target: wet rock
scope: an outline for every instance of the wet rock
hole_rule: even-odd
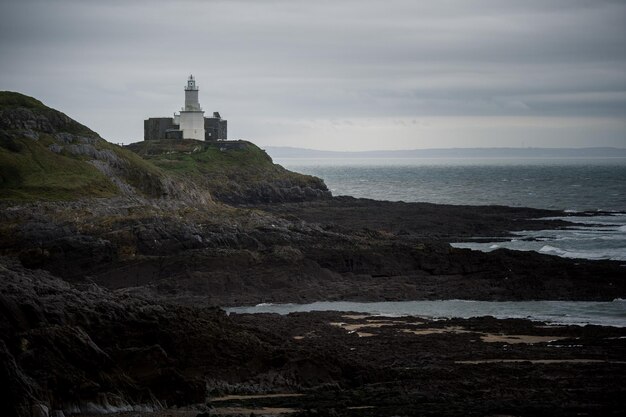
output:
[[[41,244],[39,248],[25,249],[19,254],[19,258],[23,265],[30,268],[44,268],[66,278],[78,277],[83,272],[103,264],[108,264],[114,260],[116,253],[110,242],[102,239],[86,235],[76,235],[58,238]]]
[[[49,417],[49,412],[48,407],[42,404],[36,404],[32,406],[32,412],[31,410],[32,417]]]

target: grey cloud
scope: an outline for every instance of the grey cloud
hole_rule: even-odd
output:
[[[388,0],[302,1],[298,0],[150,1],[0,1],[0,87],[36,95],[89,124],[93,119],[103,135],[141,138],[141,123],[132,122],[151,115],[169,114],[180,106],[182,79],[191,71],[198,77],[203,105],[210,111],[219,109],[231,119],[274,117],[347,120],[370,117],[469,116],[514,116],[605,117],[622,118],[626,117],[626,2],[593,0],[514,0],[436,1]],[[233,133],[248,123],[230,123]],[[105,123],[113,117],[119,118],[114,127]],[[259,132],[241,131],[243,137]]]

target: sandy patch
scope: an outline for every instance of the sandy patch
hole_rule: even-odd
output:
[[[513,335],[477,332],[473,332],[462,327],[458,326],[449,326],[442,328],[405,329],[400,330],[403,332],[418,335],[425,335],[451,333],[457,334],[464,333],[478,333],[482,342],[489,343],[525,344],[545,343],[565,339],[568,337],[550,336],[520,335]]]
[[[388,326],[392,324],[370,324],[366,323],[354,324],[349,324],[341,322],[331,322],[330,325],[343,328],[347,331],[352,332],[360,330],[364,328],[378,328],[386,325]]]
[[[343,318],[354,320],[361,320],[370,317],[369,315],[342,315]]]
[[[301,335],[292,336],[294,340],[301,340],[309,338],[317,338],[320,336],[316,334],[315,331],[311,331]]]
[[[366,322],[370,324],[377,324],[390,325],[403,324],[407,324],[407,322],[403,320],[391,320],[371,319],[367,319]]]
[[[408,324],[403,321],[376,320],[366,320],[366,323],[358,323],[350,324],[342,322],[330,322],[329,324],[333,326],[340,327],[350,332],[360,330],[366,328],[378,328],[386,326],[392,326],[400,324]]]
[[[442,328],[400,328],[399,332],[421,336],[437,334],[449,334],[474,333],[480,336],[481,341],[485,343],[527,344],[546,343],[566,339],[569,337],[553,336],[523,335],[487,333],[469,330],[461,326],[447,326]],[[407,325],[407,321],[397,320],[366,319],[365,322],[357,323],[331,322],[329,324],[333,326],[340,327],[351,333],[356,333],[361,337],[369,337],[377,335],[366,330],[388,326]],[[299,340],[305,338],[305,336],[295,336],[294,339]],[[360,316],[352,315],[342,317],[362,317]]]

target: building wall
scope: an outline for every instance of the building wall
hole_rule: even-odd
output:
[[[227,140],[227,121],[216,117],[210,118],[204,118],[205,135],[204,139],[208,141],[219,140]]]
[[[157,140],[166,138],[166,131],[170,129],[178,129],[173,123],[173,118],[150,118],[144,121],[144,140]]]
[[[177,140],[183,139],[183,133],[181,130],[175,129],[170,129],[165,132],[165,139],[179,139]]]
[[[227,140],[227,120],[220,120],[219,129],[219,139],[222,140]]]
[[[204,118],[202,112],[181,112],[181,115],[176,115],[176,118],[150,118],[144,121],[144,140],[181,139],[193,139],[210,141],[227,139],[227,121],[218,117]],[[187,126],[187,131],[183,127],[183,118]],[[188,116],[194,113],[196,116]],[[200,134],[200,128],[204,129]]]
[[[199,102],[198,91],[199,90],[187,90],[186,88],[185,93],[185,110],[188,111],[200,111],[201,109]]]
[[[180,111],[180,130],[183,132],[181,136],[185,139],[205,140],[204,117],[204,112],[200,111]]]

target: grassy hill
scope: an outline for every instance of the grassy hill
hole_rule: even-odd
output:
[[[70,200],[86,197],[108,197],[125,194],[131,194],[149,197],[159,197],[171,194],[170,180],[164,172],[127,149],[107,142],[89,128],[75,121],[59,111],[49,108],[36,99],[18,93],[5,91],[0,93],[0,200],[28,201],[33,200]]]
[[[273,162],[267,153],[252,143],[245,141],[230,141],[208,142],[187,139],[183,140],[166,140],[137,142],[126,147],[148,160],[161,169],[178,177],[191,179],[196,183],[209,190],[213,197],[228,203],[241,204],[292,201],[299,201],[316,198],[322,198],[330,195],[323,181],[316,177],[292,172]]]
[[[72,200],[91,197],[109,197],[121,195],[155,198],[170,198],[192,202],[207,202],[211,200],[210,194],[224,202],[234,204],[248,204],[289,201],[302,201],[330,196],[325,184],[318,178],[289,171],[274,163],[267,154],[252,143],[243,141],[209,142],[190,140],[145,141],[123,147],[107,142],[95,132],[60,112],[46,106],[38,100],[18,93],[5,91],[0,93],[0,200],[24,201],[43,200]]]
[[[43,199],[48,200],[66,200],[89,196],[102,197],[117,195],[120,191],[104,174],[94,167],[81,160],[51,152],[46,149],[46,145],[53,142],[51,138],[45,137],[38,143],[26,137],[8,137],[0,134],[0,199],[23,200]]]

